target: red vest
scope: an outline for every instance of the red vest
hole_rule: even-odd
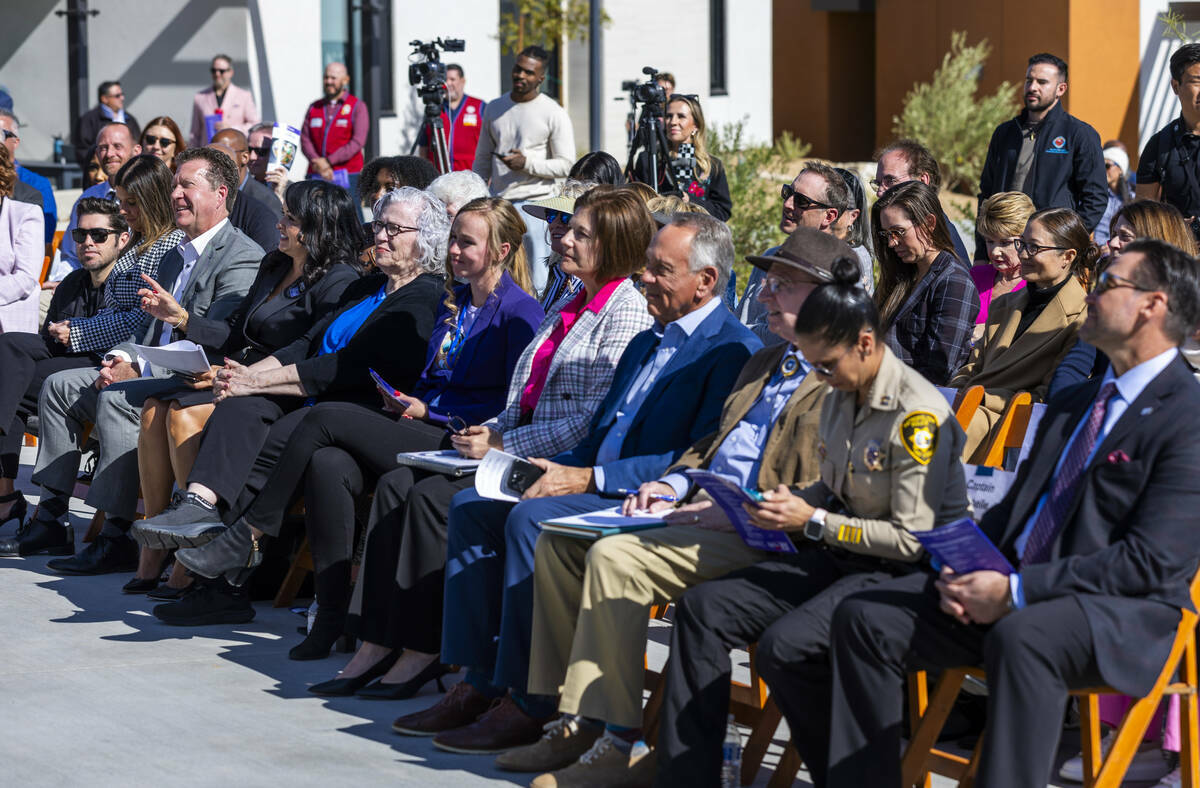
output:
[[[442,121],[447,137],[452,169],[455,171],[472,169],[476,149],[483,125],[484,102],[476,97],[464,96],[455,119],[451,119],[446,111],[442,112]],[[428,149],[427,158],[436,165],[436,159],[431,142],[425,139],[423,134],[422,141]]]
[[[352,138],[353,126],[353,113],[359,99],[351,94],[346,94],[337,110],[336,114],[329,118],[326,113],[327,105],[324,99],[316,101],[309,106],[305,122],[305,131],[319,156],[324,157],[350,142]],[[344,168],[351,174],[362,172],[364,161],[361,150],[349,160],[335,168]],[[309,174],[315,173],[310,164]]]

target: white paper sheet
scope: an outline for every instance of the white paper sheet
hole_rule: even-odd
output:
[[[209,371],[210,364],[204,351],[198,344],[187,340],[182,340],[158,347],[138,345],[133,345],[135,352],[154,367],[192,375]]]
[[[516,502],[521,499],[508,489],[506,482],[513,465],[520,457],[495,449],[490,449],[482,459],[476,470],[475,481],[476,492],[483,497],[496,500]]]

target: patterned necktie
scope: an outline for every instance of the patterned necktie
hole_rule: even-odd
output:
[[[1030,534],[1020,563],[1022,567],[1048,560],[1051,545],[1063,526],[1067,512],[1074,497],[1078,481],[1095,444],[1106,415],[1108,403],[1116,390],[1115,383],[1111,381],[1102,386],[1086,423],[1072,444],[1062,465],[1053,481],[1049,497],[1039,514]]]

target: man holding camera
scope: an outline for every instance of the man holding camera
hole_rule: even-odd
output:
[[[483,119],[483,132],[480,136],[472,169],[488,183],[493,194],[511,201],[518,209],[526,202],[553,196],[557,180],[567,176],[574,162],[576,149],[572,124],[566,111],[555,101],[539,92],[550,56],[542,47],[530,46],[521,51],[512,68],[512,92],[487,104]],[[550,253],[544,222],[523,213],[528,228],[523,242],[530,261],[535,286],[540,290],[545,286],[547,275],[546,261]]]
[[[441,118],[446,135],[446,144],[451,162],[451,170],[455,171],[472,169],[482,129],[482,124],[486,102],[465,94],[465,76],[461,65],[451,63],[446,66],[445,84],[447,91],[447,101],[443,103]],[[431,150],[428,127],[423,127],[419,136],[417,154],[428,159],[437,166],[435,151]]]

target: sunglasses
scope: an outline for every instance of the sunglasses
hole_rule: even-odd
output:
[[[228,68],[222,69],[214,67],[210,69],[211,73],[215,75],[227,73],[232,71],[232,68]]]
[[[149,134],[144,134],[143,137],[144,144],[149,145],[157,145],[162,148],[166,148],[177,143],[174,138],[163,137],[159,137]]]
[[[0,131],[2,134],[3,140],[14,139],[20,139],[19,135],[15,131],[4,129]]]
[[[112,229],[100,228],[93,228],[89,229],[79,228],[73,228],[71,234],[72,238],[76,244],[80,244],[84,242],[85,238],[90,237],[93,242],[99,244],[105,243],[110,235],[118,235],[118,231]]]
[[[544,212],[544,218],[547,224],[552,224],[557,221],[565,225],[569,224],[572,214],[565,211],[553,209],[546,209]]]
[[[264,157],[269,156],[272,145],[269,141],[265,144],[257,147],[253,146],[249,147],[248,150],[260,157]]]
[[[469,426],[465,420],[458,416],[454,415],[450,415],[447,420],[447,430],[457,435],[465,432]]]
[[[796,190],[789,184],[786,184],[781,187],[781,195],[784,202],[790,199],[794,200],[795,210],[804,211],[813,208],[829,209],[835,207],[824,203],[813,200],[805,195]]]
[[[1100,273],[1093,291],[1097,294],[1101,294],[1110,290],[1122,287],[1144,292],[1153,292],[1152,288],[1145,288],[1128,279],[1107,271]]]

